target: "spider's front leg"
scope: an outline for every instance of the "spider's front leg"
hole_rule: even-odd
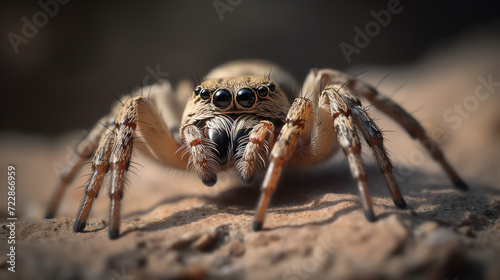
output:
[[[326,160],[333,153],[335,145],[335,139],[337,139],[348,160],[352,175],[357,183],[365,216],[370,221],[376,220],[366,181],[366,174],[360,157],[361,151],[360,139],[364,138],[374,152],[381,170],[385,177],[395,205],[400,208],[405,208],[406,204],[400,192],[392,172],[392,164],[383,144],[383,137],[380,130],[362,107],[358,98],[340,80],[322,79],[321,75],[312,74],[306,80],[303,90],[303,94],[312,94],[313,100],[302,98],[296,99],[287,116],[287,124],[283,127],[276,143],[271,153],[271,161],[262,186],[262,192],[253,226],[253,230],[261,230],[263,223],[266,209],[281,173],[282,168],[294,154],[291,163],[295,166],[306,166]],[[311,118],[313,102],[317,113]],[[298,139],[302,139],[301,146],[297,147]]]
[[[114,239],[119,236],[120,208],[120,202],[123,196],[123,189],[125,181],[126,172],[129,167],[133,149],[138,117],[137,110],[139,104],[144,101],[142,97],[133,97],[124,101],[123,105],[118,112],[116,119],[114,128],[109,128],[103,135],[92,162],[92,167],[93,173],[88,186],[85,190],[85,194],[78,212],[73,229],[76,233],[84,230],[89,213],[93,203],[102,185],[105,175],[109,172],[111,176],[109,194],[111,202],[109,233],[109,238]]]
[[[126,96],[115,106],[109,116],[103,118],[94,128],[85,139],[78,144],[74,154],[62,171],[60,183],[51,201],[47,215],[49,217],[53,216],[65,189],[84,159],[94,154],[92,161],[92,175],[85,189],[84,195],[73,228],[75,232],[83,231],[93,203],[99,192],[106,176],[110,176],[109,194],[111,202],[109,236],[112,239],[119,237],[120,207],[126,175],[134,148],[138,148],[146,155],[169,167],[185,170],[188,162],[175,155],[180,146],[176,141],[167,126],[167,122],[159,113],[164,106],[177,106],[169,82],[164,82],[153,86],[147,99],[141,96]],[[175,123],[179,119],[171,112],[167,112],[169,122]],[[135,141],[139,138],[144,141]]]
[[[90,182],[85,191],[85,195],[81,205],[73,228],[76,233],[84,230],[90,209],[101,187],[105,174],[111,174],[110,182],[109,195],[111,202],[110,211],[109,234],[110,240],[119,237],[120,217],[120,206],[123,195],[126,174],[129,168],[134,146],[140,147],[141,151],[168,166],[182,169],[186,168],[187,163],[178,157],[173,156],[180,146],[175,140],[162,118],[144,97],[131,97],[122,101],[123,105],[119,110],[117,114],[114,128],[108,128],[101,140],[92,164],[93,173]],[[138,136],[143,136],[145,142],[135,142]]]
[[[270,154],[269,166],[263,181],[261,191],[261,195],[257,206],[257,210],[252,227],[254,231],[258,231],[262,229],[266,211],[271,197],[274,192],[283,168],[290,159],[294,152],[298,142],[299,138],[304,131],[308,131],[310,124],[309,120],[312,112],[313,104],[309,99],[303,98],[297,98],[293,103],[288,113],[285,125],[283,126]]]
[[[287,117],[287,123],[282,129],[277,141],[271,153],[269,168],[263,183],[261,197],[258,204],[257,211],[253,225],[253,229],[257,231],[262,228],[266,209],[277,184],[283,167],[293,154],[295,166],[301,164],[305,165],[325,159],[331,152],[334,143],[328,129],[334,127],[336,136],[348,159],[352,174],[357,183],[365,216],[370,221],[376,220],[366,181],[366,174],[360,157],[361,146],[354,119],[350,109],[353,105],[360,106],[359,101],[354,95],[354,100],[349,100],[351,96],[335,95],[327,88],[320,95],[318,115],[313,128],[309,120],[313,105],[312,101],[305,98],[297,98],[291,108]],[[406,206],[394,180],[394,185],[395,191],[392,191],[394,200],[397,206],[402,207]],[[296,147],[300,136],[307,141],[309,136],[308,132],[312,127],[312,136],[309,145],[302,147],[296,151]],[[390,160],[385,166],[385,173],[390,172]],[[348,104],[351,102],[358,102],[355,104]]]

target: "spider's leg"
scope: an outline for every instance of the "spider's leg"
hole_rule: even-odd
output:
[[[111,202],[110,221],[108,234],[110,239],[115,239],[119,236],[120,216],[120,203],[122,199],[126,173],[130,165],[130,161],[134,144],[135,132],[137,125],[137,108],[142,99],[143,98],[131,98],[124,105],[117,116],[115,129],[116,135],[111,150],[109,162],[109,171],[111,174],[111,185],[109,190],[109,194]]]
[[[206,186],[213,186],[217,180],[217,176],[216,174],[219,164],[215,153],[216,147],[214,143],[204,136],[201,130],[192,124],[186,124],[180,128],[180,136],[185,144],[186,149],[183,154],[188,153],[190,154],[189,159],[188,168],[192,169],[200,178]]]
[[[69,161],[66,163],[59,176],[59,182],[57,187],[51,198],[45,217],[47,219],[53,218],[55,215],[61,199],[67,187],[72,180],[74,176],[86,159],[90,158],[98,146],[99,140],[102,134],[106,129],[105,124],[112,122],[114,122],[114,118],[112,118],[105,116],[97,123],[87,136],[78,143]]]
[[[361,198],[361,201],[366,218],[370,221],[375,221],[375,216],[366,181],[366,174],[360,156],[361,150],[361,146],[354,116],[353,115],[353,109],[360,108],[361,104],[359,100],[356,96],[345,90],[340,88],[342,85],[329,85],[321,92],[320,101],[320,106],[330,113],[334,126],[338,141],[343,149],[348,160],[352,175],[357,183]],[[396,190],[398,186],[394,185]]]
[[[407,205],[400,192],[392,171],[393,169],[392,163],[384,146],[384,139],[381,131],[365,110],[359,106],[356,106],[351,109],[356,124],[368,144],[372,149],[380,168],[381,173],[384,174],[388,186],[395,205],[399,208],[404,209]]]
[[[124,106],[120,110],[116,119],[115,136],[109,157],[109,171],[111,174],[111,183],[109,191],[110,200],[111,200],[109,235],[109,239],[115,239],[119,237],[120,217],[120,206],[123,195],[126,174],[129,168],[134,144],[142,148],[143,152],[153,157],[168,166],[185,170],[187,163],[174,154],[180,147],[167,127],[164,121],[158,113],[144,97],[133,97],[124,102]],[[134,142],[138,136],[142,136],[146,142],[142,143],[138,141]]]
[[[86,221],[94,200],[99,191],[106,173],[111,172],[111,186],[109,191],[109,195],[111,200],[111,210],[109,230],[109,238],[114,239],[118,237],[119,233],[119,211],[120,201],[123,196],[123,187],[125,180],[125,176],[129,166],[131,157],[137,123],[137,108],[139,103],[143,100],[142,97],[134,97],[124,99],[123,104],[119,109],[117,114],[114,128],[109,128],[102,137],[97,152],[94,157],[92,166],[94,172],[88,185],[74,224],[73,229],[76,233],[83,231],[86,225]]]
[[[383,145],[383,137],[381,131],[363,109],[359,99],[344,83],[343,76],[334,76],[331,70],[321,70],[316,72],[311,71],[304,84],[303,94],[312,93],[317,103],[317,115],[312,130],[310,144],[304,147],[303,151],[297,152],[293,161],[294,165],[309,164],[325,160],[331,154],[336,135],[339,143],[348,159],[352,174],[357,183],[365,215],[372,222],[375,218],[366,182],[366,176],[360,156],[360,138],[364,138],[372,148],[378,161],[381,170],[385,177],[396,206],[403,208],[407,205],[402,196],[392,173],[392,165],[388,155]],[[333,119],[333,127],[331,123]]]
[[[97,150],[92,161],[92,167],[93,173],[88,185],[85,189],[84,196],[80,205],[73,228],[74,232],[80,232],[84,230],[88,216],[94,201],[98,194],[105,176],[108,170],[108,161],[115,138],[113,130],[107,130],[102,136]]]
[[[253,181],[254,177],[265,165],[268,152],[269,143],[274,131],[274,126],[271,121],[264,120],[259,122],[256,126],[254,126],[248,135],[247,141],[243,141],[239,144],[237,154],[236,153],[237,160],[235,165],[240,175],[241,181],[247,184],[251,183]]]
[[[261,195],[257,207],[256,213],[252,227],[255,232],[262,228],[265,216],[265,213],[272,195],[275,189],[283,168],[294,152],[298,142],[300,134],[310,126],[309,121],[313,105],[311,101],[305,98],[297,98],[292,104],[287,116],[285,125],[282,128],[270,154],[269,166],[262,184]]]
[[[94,201],[98,194],[106,174],[111,173],[111,185],[109,191],[111,202],[111,219],[109,233],[111,239],[117,238],[119,234],[119,213],[126,173],[129,167],[133,147],[137,148],[146,155],[169,167],[185,170],[188,162],[175,154],[181,146],[175,139],[174,136],[167,126],[168,120],[174,125],[180,118],[173,112],[166,112],[167,121],[159,114],[165,106],[169,108],[178,104],[174,97],[169,83],[166,81],[152,86],[145,96],[144,89],[123,97],[113,108],[110,114],[103,118],[99,122],[91,131],[87,137],[78,144],[75,153],[62,171],[61,181],[49,206],[47,216],[52,218],[58,205],[60,199],[69,182],[85,159],[95,153],[92,163],[93,173],[86,188],[73,228],[77,232],[83,231],[86,225],[86,221]],[[139,138],[145,141],[134,141]]]
[[[120,206],[123,193],[126,174],[129,168],[133,149],[136,143],[147,154],[172,167],[185,168],[186,166],[181,159],[174,156],[175,152],[180,146],[174,139],[172,135],[159,115],[145,98],[140,96],[124,98],[116,114],[114,127],[105,131],[93,160],[93,175],[85,191],[85,195],[77,216],[73,229],[77,232],[83,231],[86,225],[86,221],[94,200],[98,193],[106,173],[111,175],[109,193],[111,202],[110,211],[109,238],[114,239],[119,236],[120,216]],[[135,140],[140,136],[144,137],[147,142],[143,143]],[[164,157],[165,152],[171,152],[168,158]],[[162,148],[158,147],[161,141]]]
[[[378,93],[377,90],[367,85],[355,80],[352,80],[349,87],[353,89],[353,92],[368,99],[373,105],[392,118],[399,124],[415,139],[421,142],[422,144],[435,160],[439,162],[456,187],[464,190],[468,189],[467,185],[455,171],[445,158],[437,143],[427,136],[426,132],[419,122],[400,106],[389,98]]]
[[[366,174],[360,157],[361,147],[352,115],[349,115],[349,112],[336,112],[336,117],[334,117],[334,125],[338,140],[348,160],[352,175],[356,181],[361,198],[362,205],[366,218],[370,221],[375,221],[376,219],[366,181]]]

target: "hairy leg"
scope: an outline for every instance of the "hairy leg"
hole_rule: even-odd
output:
[[[421,124],[405,110],[391,99],[380,94],[379,94],[377,90],[365,84],[353,80],[350,84],[350,88],[352,88],[355,93],[368,99],[373,105],[392,118],[399,124],[415,139],[419,141],[433,158],[440,164],[456,187],[465,190],[469,189],[467,185],[460,177],[446,159],[443,153],[436,142],[430,138],[429,138]]]
[[[100,190],[105,174],[111,172],[111,185],[109,194],[111,201],[111,214],[109,232],[109,239],[116,239],[119,235],[119,209],[120,201],[123,195],[123,188],[126,172],[129,166],[133,148],[137,119],[137,105],[144,100],[140,97],[134,97],[125,100],[117,115],[114,127],[108,129],[106,133],[102,136],[98,150],[93,160],[93,174],[89,183],[85,191],[85,195],[77,215],[73,229],[77,232],[83,231],[86,225],[86,221],[94,200]]]
[[[298,143],[299,137],[302,131],[306,131],[309,125],[309,121],[313,105],[311,101],[305,98],[297,98],[292,104],[287,116],[285,125],[282,128],[270,154],[269,166],[262,184],[261,195],[257,207],[255,218],[252,226],[253,230],[257,231],[261,229],[263,225],[266,210],[268,206],[271,197],[274,192],[283,168],[288,162],[295,150]]]
[[[371,102],[374,106],[389,116],[405,129],[410,136],[419,141],[433,158],[440,164],[456,187],[464,190],[468,189],[467,185],[460,177],[446,159],[438,145],[426,134],[425,130],[418,121],[399,105],[389,98],[382,95],[374,88],[360,81],[349,75],[330,69],[323,69],[316,71],[311,71],[308,76],[304,84],[304,88],[313,88],[316,90],[320,90],[331,84],[341,85],[342,88],[348,88],[352,93],[365,98]]]
[[[108,169],[108,161],[114,140],[114,136],[112,130],[107,130],[102,136],[99,146],[92,161],[92,167],[93,173],[88,185],[85,189],[84,196],[81,203],[73,228],[75,232],[80,232],[84,230],[92,205],[99,192],[106,173]]]
[[[94,154],[98,146],[101,136],[106,129],[105,125],[114,123],[114,116],[105,116],[97,123],[87,136],[78,143],[69,161],[67,162],[59,175],[59,182],[57,187],[50,200],[45,216],[46,220],[54,217],[63,195],[68,186],[73,179],[76,173],[83,163]]]
[[[265,165],[266,161],[266,157],[268,153],[269,143],[274,132],[274,125],[269,121],[259,121],[257,125],[253,127],[248,136],[247,141],[243,141],[239,147],[243,147],[237,151],[236,158],[238,159],[236,162],[236,168],[242,181],[243,182],[248,184],[252,182],[255,176]]]
[[[166,165],[176,168],[185,170],[187,163],[178,156],[174,156],[180,145],[176,142],[165,121],[167,119],[174,124],[180,120],[180,112],[173,112],[167,109],[174,107],[178,108],[177,96],[173,93],[170,85],[166,80],[159,84],[144,88],[134,93],[134,97],[124,96],[113,108],[110,114],[100,119],[87,136],[78,143],[71,158],[66,164],[59,175],[60,179],[57,187],[50,201],[45,217],[50,218],[54,217],[65,190],[84,161],[94,155],[93,164],[93,174],[86,189],[88,197],[84,198],[80,211],[83,216],[77,218],[80,222],[74,228],[83,230],[91,205],[98,193],[102,179],[103,173],[109,166],[107,162],[115,135],[116,120],[119,113],[130,98],[141,97],[137,109],[139,118],[137,132],[138,137],[144,138],[145,142],[139,141],[135,143],[142,152]],[[164,117],[161,116],[161,112],[165,112]]]
[[[217,150],[215,144],[205,137],[202,131],[194,125],[188,124],[181,127],[180,132],[180,136],[184,143],[185,150],[182,155],[189,154],[188,168],[195,172],[206,186],[213,186],[217,180],[216,172],[218,171],[219,164],[215,154],[213,151]]]

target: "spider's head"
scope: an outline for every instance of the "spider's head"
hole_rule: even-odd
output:
[[[193,90],[193,98],[196,103],[210,104],[214,111],[224,112],[241,113],[252,111],[262,102],[268,102],[280,93],[274,81],[261,77],[242,76],[233,78],[208,80],[203,82]]]
[[[210,119],[218,115],[236,115],[251,114],[261,119],[279,119],[284,120],[290,105],[286,95],[281,91],[277,83],[265,77],[259,76],[239,76],[239,77],[212,79],[204,81],[194,88],[192,95],[186,106],[183,117],[182,124],[193,123]]]

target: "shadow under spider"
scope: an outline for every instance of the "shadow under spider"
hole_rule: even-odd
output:
[[[144,232],[148,232],[166,229],[173,227],[187,225],[205,218],[222,213],[229,213],[233,215],[248,215],[253,216],[253,211],[251,212],[244,210],[210,209],[208,209],[203,206],[193,209],[180,211],[173,214],[160,221],[149,224],[145,227],[128,229],[122,233],[122,236],[138,231]],[[318,205],[314,205],[298,209],[291,209],[287,210],[279,209],[270,209],[267,213],[272,213],[277,211],[290,213],[294,213],[315,210],[332,207],[343,202],[354,200],[341,200],[337,201],[325,202]],[[340,216],[334,212],[334,216],[324,221],[312,222],[305,223],[302,225],[297,225],[293,227],[296,227],[304,226],[310,224],[324,224],[332,222]],[[346,213],[358,209],[358,206],[353,206],[336,212],[340,213]],[[262,229],[265,230],[272,230],[277,228]]]
[[[332,217],[322,221],[307,223],[300,226],[310,224],[324,224],[332,222],[341,215],[357,209],[361,211],[361,207],[357,199],[346,199],[331,201],[323,201],[318,204],[312,202],[326,194],[333,193],[358,195],[356,185],[350,174],[350,170],[346,161],[341,162],[331,162],[306,170],[289,170],[284,172],[271,201],[268,213],[272,213],[276,211],[294,213],[329,208],[343,202],[353,202],[357,205],[333,213]],[[129,213],[127,217],[148,213],[157,207],[164,204],[179,201],[186,198],[199,197],[208,203],[204,206],[175,213],[161,221],[155,222],[142,228],[131,229],[124,231],[122,235],[137,231],[154,231],[187,224],[221,213],[229,213],[233,215],[248,215],[253,216],[256,205],[260,195],[260,181],[248,186],[235,186],[211,196],[199,196],[193,195],[168,198],[145,210]],[[289,206],[308,205],[312,205],[304,207],[289,209],[283,208]],[[206,208],[206,205],[215,205],[215,208]],[[378,169],[370,168],[370,173]]]
[[[309,222],[299,225],[286,225],[262,229],[267,231],[282,228],[296,228],[308,225],[322,225],[332,223],[341,216],[356,210],[362,211],[361,206],[358,199],[347,199],[332,201],[324,201],[320,204],[311,203],[324,195],[333,193],[358,195],[356,185],[351,176],[349,167],[346,160],[334,162],[330,162],[308,170],[289,170],[283,174],[278,185],[267,212],[271,213],[276,211],[294,213],[329,208],[343,202],[355,202],[356,206],[352,206],[336,211],[332,211],[332,216],[326,220]],[[206,205],[194,209],[184,210],[173,214],[161,221],[154,222],[142,228],[132,228],[124,231],[122,235],[126,235],[135,231],[154,231],[189,224],[220,213],[229,213],[233,215],[248,215],[252,216],[260,194],[260,181],[248,186],[235,186],[211,196],[184,195],[166,199],[147,209],[130,213],[127,217],[145,214],[161,205],[176,202],[188,198],[197,197],[207,201]],[[471,189],[467,192],[459,192],[449,197],[440,198],[446,203],[435,203],[435,208],[429,211],[420,213],[412,213],[417,224],[430,220],[434,220],[443,225],[450,226],[449,222],[433,219],[440,212],[449,210],[457,197],[462,197],[466,203],[479,199],[485,203],[484,209],[480,209],[477,215],[489,218],[490,222],[478,228],[484,228],[497,220],[500,215],[500,210],[489,210],[488,194],[500,194],[499,189],[489,186],[473,184],[469,183]],[[451,182],[427,183],[428,174],[416,170],[400,184],[401,191],[406,198],[426,198],[430,194],[423,191],[448,190],[456,190]],[[364,164],[372,197],[380,197],[391,199],[385,180],[381,174],[377,164]],[[384,208],[384,212],[377,215],[379,219],[383,219],[393,214],[400,213],[393,205],[388,206],[375,204],[375,206]],[[461,217],[469,209],[463,208],[454,209],[454,215]],[[311,206],[289,209],[283,208],[289,206],[307,205]],[[413,205],[410,201],[408,209],[417,209],[420,205]],[[206,208],[207,205],[215,205],[215,208]],[[405,194],[411,191],[413,196]],[[436,194],[440,195],[449,196],[449,194]]]

